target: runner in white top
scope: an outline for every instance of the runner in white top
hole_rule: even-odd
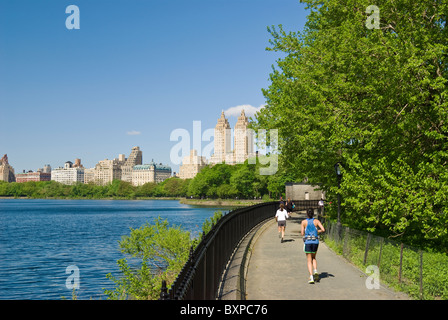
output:
[[[285,208],[284,207],[284,203],[280,204],[280,209],[278,209],[276,213],[275,218],[278,223],[278,231],[280,236],[280,231],[281,233],[281,243],[283,243],[283,240],[285,231],[286,223],[286,219],[290,217],[289,216]]]

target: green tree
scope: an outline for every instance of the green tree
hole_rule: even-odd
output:
[[[169,288],[187,261],[189,256],[190,249],[196,247],[202,239],[202,235],[208,233],[217,222],[222,218],[222,211],[215,211],[214,215],[204,221],[202,227],[202,233],[197,237],[193,238],[190,233],[179,226],[170,226],[167,220],[163,220],[159,217],[155,219],[153,224],[146,223],[146,224],[137,229],[131,229],[129,236],[123,236],[120,242],[121,252],[129,256],[118,260],[117,263],[121,273],[121,277],[116,277],[109,273],[106,277],[115,283],[115,288],[103,290],[110,299],[123,299],[154,300],[159,298],[162,280],[166,281]]]
[[[154,182],[148,182],[137,188],[136,194],[137,196],[146,197],[150,197],[154,196],[155,190],[157,188],[157,184]]]
[[[0,181],[0,196],[8,196],[9,194],[8,186],[8,182],[2,181]]]
[[[22,190],[21,195],[23,196],[30,197],[34,194],[35,194],[37,187],[37,183],[34,181],[29,181],[25,183],[23,183],[21,184]]]
[[[114,180],[108,185],[107,186],[108,190],[106,194],[108,197],[127,198],[135,198],[135,188],[130,182],[119,180]]]
[[[371,14],[365,10],[372,3],[367,0],[318,0],[301,1],[307,3],[310,13],[303,32],[286,32],[281,26],[268,28],[272,36],[270,50],[282,52],[286,55],[277,61],[277,66],[270,75],[271,85],[263,91],[268,103],[256,116],[254,128],[279,129],[280,167],[300,182],[306,176],[310,183],[320,184],[332,200],[340,191],[346,209],[343,216],[346,222],[355,223],[371,230],[385,228],[394,235],[421,242],[430,240],[433,245],[447,244],[448,204],[448,174],[446,168],[448,161],[448,141],[447,66],[448,32],[446,26],[448,3],[434,0],[410,1],[380,1],[376,3],[380,11],[379,29],[369,29],[365,24]],[[333,167],[336,162],[342,162],[344,177],[339,191]]]
[[[110,299],[123,299],[154,300],[159,298],[162,280],[166,280],[169,286],[175,279],[188,258],[189,254],[189,250],[192,244],[190,233],[184,230],[179,226],[169,226],[168,220],[162,220],[159,216],[152,225],[148,223],[137,229],[131,229],[130,236],[123,236],[120,242],[120,246],[122,253],[129,255],[132,259],[137,259],[137,266],[126,258],[117,260],[122,276],[118,278],[108,273],[107,278],[115,282],[116,287],[112,290],[104,290]]]
[[[230,183],[235,189],[241,197],[246,198],[252,198],[254,195],[253,183],[256,181],[255,170],[255,165],[248,165],[247,161],[243,164],[237,164],[235,169],[230,179]]]
[[[202,227],[203,234],[207,235],[209,231],[210,232],[214,225],[216,225],[218,222],[222,217],[222,211],[215,211],[213,216],[212,216],[204,221]],[[200,235],[200,236],[195,243],[196,246],[202,238],[202,235]]]
[[[217,195],[218,189],[220,185],[230,183],[230,178],[231,178],[234,167],[226,164],[217,164],[213,166],[207,166],[202,169],[189,184],[187,196],[202,197],[207,196],[214,197]]]
[[[177,177],[172,177],[168,179],[167,179],[160,183],[160,187],[164,196],[176,197],[177,196],[185,196],[186,194],[185,186],[189,181],[184,180]]]
[[[198,197],[202,197],[206,195],[207,190],[208,186],[207,181],[207,172],[211,170],[209,167],[205,167],[198,173],[190,183],[188,187],[188,190],[187,195],[189,196]]]
[[[222,184],[217,188],[216,193],[216,194],[219,198],[223,199],[228,198],[235,198],[238,194],[238,192],[232,185],[228,184]]]
[[[88,184],[80,183],[74,184],[76,185],[71,186],[70,197],[73,198],[92,198],[93,194],[93,186]]]

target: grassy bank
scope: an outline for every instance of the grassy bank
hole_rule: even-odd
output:
[[[182,198],[184,199],[180,199],[180,203],[185,204],[191,205],[206,206],[214,206],[223,207],[227,206],[231,207],[242,206],[249,206],[257,204],[264,202],[263,200],[244,200],[222,199],[192,199]]]
[[[338,238],[336,228],[334,223],[327,223],[326,228],[325,242],[331,249],[351,262],[363,271],[369,266],[373,266],[377,267],[379,280],[388,286],[396,290],[404,292],[414,299],[435,300],[448,300],[448,257],[445,253],[423,251],[418,248],[403,244],[402,243],[357,230],[344,227],[341,235],[341,239]]]

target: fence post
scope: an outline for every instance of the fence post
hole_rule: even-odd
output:
[[[167,290],[166,281],[164,280],[162,280],[162,285],[161,289],[160,300],[168,300],[169,296]]]
[[[419,250],[420,260],[420,299],[423,300],[423,251],[421,250]]]
[[[403,243],[401,243],[400,254],[400,258],[399,271],[398,280],[401,285],[402,271],[402,267],[403,251],[404,247]]]
[[[380,239],[380,248],[379,253],[378,260],[377,264],[378,268],[380,267],[382,255],[382,251],[384,239],[382,236]]]
[[[349,236],[350,236],[349,233],[350,228],[349,227],[345,227],[344,230],[344,235],[343,250],[343,254],[347,259],[349,256]],[[339,233],[338,237],[341,237],[343,227],[339,228],[338,223],[337,225],[338,233]]]
[[[371,234],[369,233],[367,233],[366,246],[365,248],[364,261],[363,260],[364,266],[366,264],[368,252],[370,240],[371,238]]]

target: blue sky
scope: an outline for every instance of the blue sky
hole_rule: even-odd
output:
[[[222,111],[243,105],[249,105],[258,108],[266,102],[260,89],[269,87],[269,72],[281,54],[266,51],[270,37],[266,27],[282,24],[287,31],[302,31],[308,12],[297,0],[112,0],[44,0],[38,1],[0,0],[0,156],[6,153],[15,171],[35,170],[47,163],[55,168],[80,157],[85,167],[93,167],[99,160],[116,158],[121,152],[129,156],[132,147],[139,146],[143,152],[143,163],[154,161],[170,165],[176,172],[179,166],[170,162],[170,151],[177,142],[169,140],[172,130],[182,128],[193,133],[193,121],[201,121],[202,130],[213,128]],[[70,14],[65,13],[66,7],[72,4],[78,6],[80,13],[80,29],[67,30],[65,23]],[[228,113],[230,124],[234,127],[237,118]]]

